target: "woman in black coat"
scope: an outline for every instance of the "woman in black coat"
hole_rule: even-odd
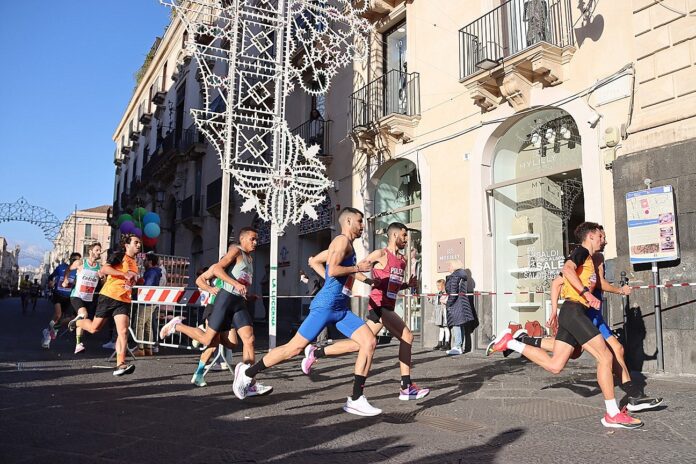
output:
[[[468,275],[461,261],[455,260],[449,264],[451,274],[446,279],[446,291],[448,295],[447,304],[447,318],[448,324],[452,329],[452,348],[445,353],[448,355],[458,355],[463,353],[464,334],[468,338],[471,332],[478,324],[468,296],[460,294],[468,292],[468,284],[467,286]],[[470,342],[467,338],[467,344],[470,348]]]

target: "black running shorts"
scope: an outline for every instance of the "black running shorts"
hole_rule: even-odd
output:
[[[216,296],[212,311],[207,318],[209,328],[219,333],[228,330],[232,327],[237,329],[247,326],[253,326],[253,320],[247,308],[247,300],[240,296],[231,294],[222,288]]]
[[[368,320],[378,324],[382,323],[381,320],[383,311],[394,311],[394,309],[392,308],[378,307],[380,308],[369,308],[368,312],[366,316],[366,320]]]
[[[113,299],[104,295],[100,295],[95,313],[95,317],[100,318],[107,318],[119,315],[123,315],[130,316],[130,303],[128,303]]]
[[[71,297],[70,299],[70,303],[73,309],[76,313],[78,312],[80,308],[85,308],[89,311],[94,303],[95,302],[87,302],[77,297]]]
[[[54,304],[59,304],[63,307],[67,306],[65,305],[70,305],[70,298],[69,296],[65,296],[55,291],[54,291],[52,296],[51,301]]]
[[[581,346],[585,344],[597,335],[601,335],[599,330],[592,322],[586,313],[587,308],[581,304],[568,300],[566,300],[562,305],[559,313],[558,320],[559,327],[555,338],[574,347]]]

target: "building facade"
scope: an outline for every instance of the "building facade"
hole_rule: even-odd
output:
[[[110,226],[111,212],[111,206],[104,205],[96,207],[77,211],[70,214],[63,222],[54,242],[54,247],[50,253],[51,270],[58,264],[69,259],[70,254],[74,251],[78,252],[83,256],[87,256],[87,247],[93,243],[101,243],[105,259],[106,251],[110,248],[112,231]]]
[[[675,191],[681,260],[660,264],[662,282],[691,282],[694,278],[694,196],[689,193],[694,184],[694,93],[696,49],[696,3],[684,1],[575,2],[568,0],[528,0],[452,2],[444,0],[372,0],[368,14],[376,26],[369,63],[356,63],[350,106],[356,165],[354,205],[362,206],[371,218],[370,247],[380,244],[382,227],[395,219],[411,225],[413,256],[420,257],[421,291],[435,291],[435,281],[447,275],[446,261],[458,256],[470,271],[477,290],[497,293],[476,298],[480,326],[477,339],[479,347],[511,322],[546,321],[550,311],[549,286],[570,250],[577,245],[572,231],[582,220],[603,223],[610,241],[605,252],[609,280],[618,281],[622,270],[635,285],[651,283],[650,265],[630,266],[625,193],[645,189],[644,179],[651,178],[653,187],[671,184]],[[665,370],[696,373],[692,289],[687,287],[662,291]],[[655,332],[651,290],[636,290],[630,299],[628,334],[633,367],[654,370]],[[623,329],[624,315],[621,299],[609,297],[605,311],[612,327]],[[424,340],[434,340],[433,330],[425,323]],[[427,323],[427,306],[414,308]]]
[[[19,267],[18,265],[20,248],[17,244],[13,251],[8,250],[8,242],[4,237],[0,237],[0,296],[4,296],[16,291],[18,287],[19,277]]]

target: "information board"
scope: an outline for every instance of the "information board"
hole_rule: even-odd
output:
[[[627,222],[628,230],[630,260],[632,264],[675,260],[679,258],[679,247],[678,243],[673,190],[672,186],[664,186],[644,190],[626,193]]]

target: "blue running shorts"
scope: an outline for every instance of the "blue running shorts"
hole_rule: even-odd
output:
[[[586,310],[587,316],[592,320],[593,325],[597,327],[604,338],[606,340],[613,336],[613,334],[611,330],[608,326],[603,318],[602,313],[599,309],[590,308]]]
[[[323,329],[330,324],[335,324],[337,329],[344,335],[349,338],[360,326],[364,325],[364,321],[347,309],[342,310],[324,309],[311,309],[309,313],[297,331],[301,336],[310,341],[314,340]]]

